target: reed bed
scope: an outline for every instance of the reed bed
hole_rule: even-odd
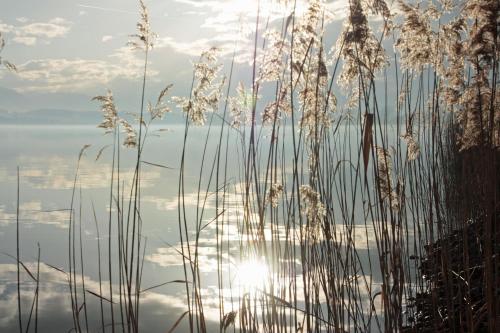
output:
[[[135,125],[121,118],[115,106],[112,93],[94,98],[101,104],[105,120],[99,125],[113,136],[106,251],[99,242],[99,292],[85,289],[84,268],[85,256],[75,203],[78,192],[78,166],[76,173],[69,222],[67,271],[75,332],[89,331],[89,323],[101,320],[100,331],[139,332],[143,269],[147,243],[142,231],[141,182],[142,153],[148,137],[150,124],[176,107],[185,114],[182,154],[178,170],[178,256],[183,260],[183,279],[169,281],[185,288],[185,311],[168,330],[239,332],[454,332],[497,331],[500,324],[498,239],[499,192],[500,98],[498,90],[498,2],[489,0],[412,2],[400,1],[389,6],[382,0],[369,1],[349,0],[347,18],[337,41],[331,46],[324,41],[329,12],[321,0],[309,0],[305,12],[298,14],[297,1],[289,1],[281,23],[270,26],[268,17],[261,16],[258,0],[249,83],[234,82],[235,56],[227,70],[222,67],[216,47],[204,52],[194,64],[191,90],[186,97],[168,97],[170,85],[161,91],[155,104],[146,102],[148,57],[155,42],[146,6],[142,1],[137,35],[131,45],[145,54],[141,106]],[[207,296],[208,282],[200,264],[201,243],[208,233],[215,243],[217,285],[215,295]],[[192,148],[190,134],[194,126],[208,127],[197,174],[189,173],[186,162]],[[121,144],[137,150],[133,181],[126,186],[120,177]],[[247,262],[263,276],[250,287],[238,272]],[[100,302],[100,318],[88,318],[85,297],[97,297]],[[196,188],[196,211],[186,206],[189,188]]]

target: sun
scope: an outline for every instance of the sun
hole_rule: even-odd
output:
[[[266,283],[269,277],[269,269],[263,259],[252,259],[241,262],[237,267],[236,280],[238,287],[242,289],[243,292],[254,293],[265,288]]]

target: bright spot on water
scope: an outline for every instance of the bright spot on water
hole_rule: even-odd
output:
[[[237,285],[246,292],[253,293],[259,290],[263,290],[267,281],[269,277],[269,270],[263,259],[251,259],[246,261],[241,262],[237,267],[236,280]]]

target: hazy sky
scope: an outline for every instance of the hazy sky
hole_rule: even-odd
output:
[[[19,72],[16,76],[0,69],[0,109],[14,111],[38,108],[65,108],[79,110],[94,109],[87,98],[105,92],[107,88],[111,88],[124,104],[131,104],[137,97],[143,60],[142,55],[126,46],[130,34],[135,33],[135,25],[139,17],[139,6],[137,0],[22,0],[4,2],[0,14],[0,27],[7,44],[1,56],[17,65]],[[181,93],[186,90],[192,71],[190,60],[212,45],[220,45],[227,60],[236,46],[239,65],[238,70],[245,71],[245,63],[252,49],[252,41],[257,10],[257,1],[249,0],[145,0],[149,10],[152,28],[159,36],[151,58],[149,91],[153,95],[168,83],[174,83],[176,92]],[[275,23],[290,11],[277,4],[275,0],[261,0],[262,16]],[[330,25],[340,25],[345,15],[345,0],[336,0],[327,4],[330,16]],[[298,13],[305,8],[304,0],[298,0]],[[18,102],[31,99],[32,103]]]

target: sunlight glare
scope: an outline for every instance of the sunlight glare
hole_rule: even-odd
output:
[[[238,17],[241,19],[249,19],[253,21],[256,17],[259,11],[261,17],[268,17],[272,20],[288,15],[292,9],[293,2],[281,0],[263,0],[258,3],[257,1],[239,0],[224,1],[223,11],[219,15],[218,19],[225,17],[228,21],[230,16],[231,18]],[[298,0],[296,6],[296,13],[299,14],[303,13],[307,8],[307,2],[303,0]]]
[[[253,292],[264,289],[266,282],[269,277],[269,272],[268,268],[263,259],[252,259],[240,263],[237,268],[237,273],[236,277],[238,286],[246,292]]]

